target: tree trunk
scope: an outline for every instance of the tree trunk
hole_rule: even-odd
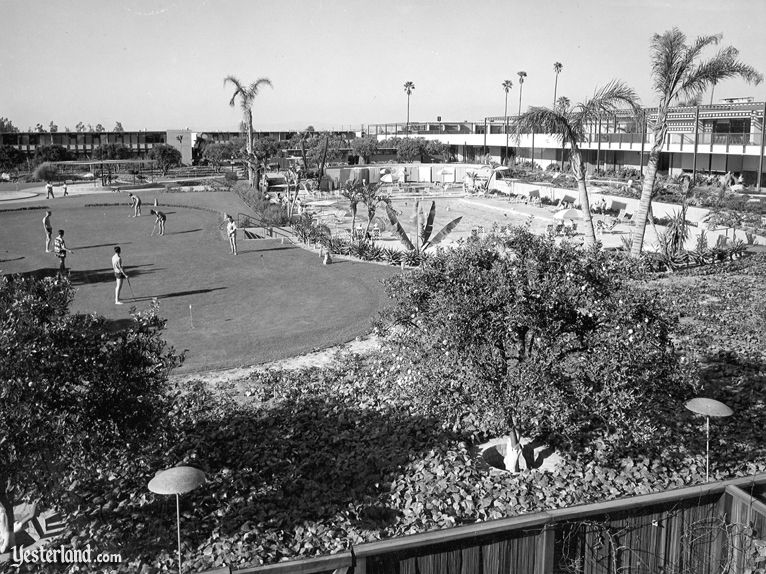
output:
[[[556,108],[556,103],[557,87],[558,73],[556,73],[555,79],[554,92],[553,105],[552,109],[555,110]]]
[[[255,184],[255,171],[252,164],[253,150],[253,128],[252,113],[249,108],[246,113],[246,117],[248,133],[247,140],[247,150],[248,156],[247,160],[248,170],[248,178],[252,189]]]
[[[596,241],[592,218],[589,205],[589,199],[586,182],[585,173],[582,163],[581,151],[574,145],[570,157],[573,172],[575,176],[578,187],[580,208],[583,215],[584,247],[589,248],[595,246]]]
[[[651,206],[652,194],[657,172],[660,154],[664,141],[667,130],[664,110],[661,110],[657,122],[658,127],[654,133],[654,142],[650,152],[644,174],[641,197],[638,210],[634,217],[635,229],[633,233],[631,251],[631,257],[637,258],[641,255],[648,216]]]
[[[13,546],[15,542],[13,505],[8,498],[7,493],[4,488],[0,492],[0,553],[6,552]]]

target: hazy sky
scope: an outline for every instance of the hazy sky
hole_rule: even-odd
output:
[[[645,105],[657,103],[651,90],[648,46],[650,35],[677,26],[689,36],[721,32],[725,43],[738,47],[742,59],[766,73],[766,0],[309,0],[0,0],[0,116],[7,116],[21,129],[54,120],[61,130],[80,121],[112,128],[117,120],[127,129],[237,129],[242,112],[227,105],[233,90],[223,87],[223,77],[231,74],[246,82],[267,76],[274,85],[263,89],[254,108],[255,129],[296,129],[311,124],[319,128],[350,126],[358,130],[360,124],[406,121],[405,80],[416,84],[411,99],[411,120],[475,120],[503,113],[504,95],[500,82],[509,78],[515,84],[509,96],[509,113],[519,109],[518,71],[526,70],[522,106],[552,104],[555,60],[563,64],[557,93],[577,101],[591,94],[595,87],[617,77],[634,87]],[[766,87],[730,81],[717,87],[715,97],[753,96],[760,101],[766,99]]]

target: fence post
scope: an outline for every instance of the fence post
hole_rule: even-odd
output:
[[[534,574],[553,574],[554,570],[554,550],[556,530],[552,525],[546,525],[543,529],[537,536],[535,559],[534,564]]]

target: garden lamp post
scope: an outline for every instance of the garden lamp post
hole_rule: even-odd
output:
[[[178,554],[179,574],[182,574],[181,538],[180,531],[180,494],[190,492],[205,482],[205,474],[196,468],[184,466],[179,466],[158,472],[148,485],[150,491],[158,494],[175,495],[176,501]]]
[[[726,405],[716,400],[702,397],[698,397],[690,400],[684,406],[692,412],[705,416],[706,422],[706,482],[709,482],[709,453],[710,431],[710,417],[727,417],[733,415],[733,410]]]

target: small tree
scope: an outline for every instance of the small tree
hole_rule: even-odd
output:
[[[15,126],[11,120],[5,117],[0,117],[0,133],[18,133],[19,129]]]
[[[16,168],[24,162],[24,154],[13,146],[5,145],[0,148],[0,169],[5,170],[11,170]]]
[[[677,358],[670,336],[672,315],[643,292],[628,285],[608,255],[594,250],[583,253],[567,243],[557,246],[551,238],[537,236],[523,228],[514,228],[508,238],[491,237],[435,253],[420,269],[388,279],[386,290],[394,303],[380,317],[399,326],[396,350],[421,381],[413,395],[416,401],[458,426],[479,433],[510,433],[542,438],[554,446],[599,450],[602,454],[649,443],[661,421],[660,406],[686,399],[694,390],[693,382]]]
[[[429,140],[426,144],[424,150],[430,161],[444,162],[449,161],[450,153],[450,145],[438,140]]]
[[[366,240],[372,221],[374,217],[379,203],[384,203],[387,207],[390,203],[390,199],[387,194],[383,191],[382,182],[376,183],[366,183],[362,182],[358,187],[358,194],[359,202],[364,203],[367,209],[368,215],[368,219],[364,234],[361,239]]]
[[[78,476],[90,475],[94,467],[109,461],[111,457],[121,457],[128,443],[137,445],[163,415],[166,403],[163,391],[170,371],[180,360],[159,336],[164,324],[153,308],[144,313],[134,313],[128,328],[116,332],[105,319],[92,315],[71,315],[68,311],[74,291],[68,281],[39,280],[5,276],[0,281],[0,381],[3,391],[0,407],[0,509],[5,515],[5,530],[0,532],[0,551],[5,551],[13,542],[13,505],[21,499],[40,498],[51,503],[60,501],[65,491],[75,489]]]
[[[397,151],[397,159],[404,162],[422,161],[422,157],[426,143],[424,138],[403,138],[398,140]]]
[[[95,130],[95,131],[100,133],[106,131],[103,125],[99,123],[99,124],[96,125]]]
[[[378,147],[377,137],[368,135],[358,138],[352,139],[350,145],[353,152],[355,154],[362,158],[363,163],[368,164],[377,151]]]
[[[106,160],[127,159],[131,157],[132,155],[130,148],[121,143],[104,144],[100,146],[93,151],[93,159]]]
[[[32,175],[34,179],[41,181],[50,181],[58,179],[58,168],[54,165],[47,162],[43,162],[37,166],[34,170]]]
[[[227,143],[212,143],[205,146],[202,156],[209,164],[213,166],[216,172],[219,172],[223,162],[230,160],[233,154],[233,149],[231,145]]]
[[[72,159],[72,155],[65,147],[58,145],[44,145],[37,147],[33,160],[36,165],[45,162],[50,162],[67,161]]]
[[[182,158],[181,152],[175,147],[165,144],[160,144],[154,146],[150,152],[149,157],[157,162],[157,166],[162,170],[163,176],[166,176],[168,172],[171,168],[180,166]]]
[[[76,131],[80,133],[84,132],[86,131],[86,127],[82,122],[78,122],[75,127]]]
[[[113,132],[121,133],[124,132],[124,129],[121,123],[122,122],[117,121],[113,129]]]
[[[49,124],[49,126],[48,131],[51,133],[57,133],[58,131],[58,125],[54,124],[54,123],[52,120]]]

